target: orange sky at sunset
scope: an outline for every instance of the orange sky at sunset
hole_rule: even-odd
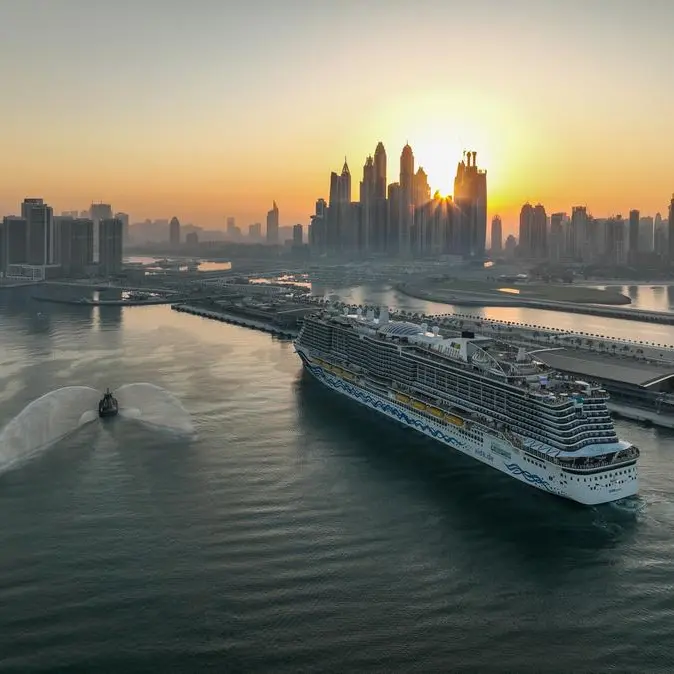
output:
[[[542,202],[549,213],[584,203],[597,217],[639,209],[645,214],[665,213],[674,187],[674,87],[670,86],[674,46],[667,27],[674,23],[674,3],[653,0],[645,16],[637,2],[496,2],[414,2],[341,3],[339,12],[326,2],[250,2],[232,12],[225,3],[198,2],[166,10],[163,22],[155,22],[156,2],[89,4],[68,0],[53,4],[29,0],[0,6],[0,60],[16,64],[0,73],[0,154],[4,168],[0,189],[0,212],[16,212],[24,196],[43,196],[57,211],[86,208],[92,201],[106,201],[137,219],[172,217],[207,227],[223,227],[227,215],[235,215],[240,226],[263,220],[274,198],[279,204],[282,225],[307,222],[316,198],[328,196],[329,171],[340,169],[346,154],[353,177],[353,199],[357,199],[364,159],[383,140],[388,154],[388,182],[397,180],[400,151],[407,140],[433,188],[449,194],[462,150],[477,150],[478,165],[488,172],[489,214],[501,213],[507,231],[514,231],[522,202]],[[83,43],[56,49],[48,39],[23,52],[18,48],[35,21],[43,34],[57,36],[76,24],[79,34],[114,35],[114,50]]]

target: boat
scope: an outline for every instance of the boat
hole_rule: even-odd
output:
[[[99,418],[105,418],[112,417],[118,415],[118,402],[108,388],[103,397],[99,402],[98,408]]]
[[[608,393],[594,382],[575,380],[535,360],[526,350],[491,336],[478,335],[471,331],[443,331],[425,324],[389,320],[388,308],[383,307],[375,319],[374,310],[338,313],[334,310],[323,310],[305,317],[294,347],[306,370],[326,387],[532,487],[589,506],[620,500],[638,494],[638,447],[618,437],[607,406]],[[359,377],[348,380],[343,373],[357,371]]]

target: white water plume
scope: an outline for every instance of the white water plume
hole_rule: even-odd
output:
[[[184,407],[179,399],[168,391],[162,388],[149,383],[132,383],[121,387],[114,393],[119,403],[119,416],[138,420],[149,425],[166,429],[182,434],[190,435],[195,433],[190,414]]]
[[[86,386],[67,386],[45,394],[28,405],[6,425],[0,434],[0,473],[13,465],[19,464],[42,452],[78,429],[98,418],[98,404],[102,394],[94,388]],[[190,415],[177,397],[164,389],[149,383],[135,383],[122,386],[114,394],[119,402],[119,416],[137,420],[154,428],[168,430],[181,435],[194,435],[194,429]]]
[[[4,470],[12,465],[26,460],[39,453],[97,417],[97,406],[100,394],[95,388],[84,386],[68,386],[49,392],[29,404],[15,417],[7,425],[0,434],[0,470]]]

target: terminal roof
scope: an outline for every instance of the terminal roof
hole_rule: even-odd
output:
[[[555,369],[599,380],[606,380],[640,387],[648,388],[674,377],[674,367],[670,367],[640,362],[630,357],[619,355],[600,354],[584,351],[560,348],[531,351],[532,356]]]

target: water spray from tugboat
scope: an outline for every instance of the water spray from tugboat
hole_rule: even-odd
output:
[[[93,422],[99,417],[107,423],[113,417],[135,420],[151,428],[183,436],[190,436],[195,433],[190,415],[178,398],[164,389],[149,383],[134,383],[121,386],[114,394],[108,388],[103,396],[96,388],[85,386],[68,386],[49,392],[29,404],[5,426],[0,435],[0,473],[39,454],[84,426]]]

